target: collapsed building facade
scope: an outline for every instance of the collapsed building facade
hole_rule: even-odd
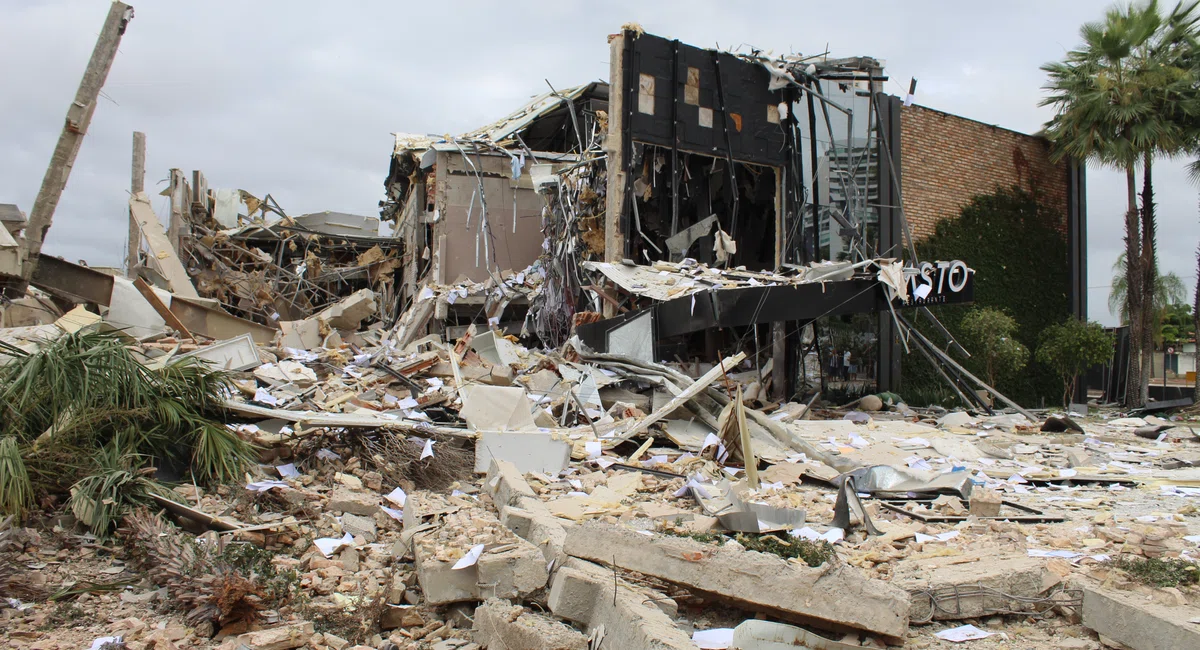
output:
[[[436,287],[432,321],[454,335],[473,319],[558,346],[575,332],[589,347],[643,359],[710,359],[731,348],[753,343],[755,368],[777,369],[772,394],[782,400],[801,392],[807,367],[822,368],[820,338],[807,326],[820,317],[871,313],[875,358],[867,361],[878,391],[899,390],[901,352],[914,346],[946,366],[944,348],[966,355],[926,306],[972,300],[973,271],[960,260],[919,260],[914,245],[975,196],[1011,185],[1026,189],[1062,216],[1071,258],[1044,262],[1071,268],[1070,305],[1074,315],[1086,314],[1084,168],[1070,161],[1052,164],[1045,141],[921,107],[882,92],[887,76],[876,58],[783,57],[705,50],[630,29],[610,38],[611,80],[543,94],[503,120],[462,136],[439,140],[399,134],[392,154],[381,215],[404,244],[402,300],[410,304]],[[908,333],[911,318],[928,319],[946,338],[936,343]],[[961,396],[974,395],[973,382],[950,362],[946,378]]]

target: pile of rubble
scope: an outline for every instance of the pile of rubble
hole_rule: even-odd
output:
[[[221,342],[169,330],[126,342],[148,368],[163,368],[180,357],[197,357],[233,374],[225,425],[256,448],[259,462],[239,485],[176,485],[152,538],[170,538],[253,584],[246,614],[195,618],[179,608],[203,588],[148,564],[138,545],[80,535],[72,515],[48,508],[25,529],[10,520],[3,535],[6,644],[44,650],[118,639],[128,648],[656,648],[772,648],[785,641],[806,647],[922,647],[946,638],[971,638],[979,648],[1003,636],[1040,647],[1097,647],[1087,628],[1136,648],[1140,633],[1195,638],[1196,586],[1144,586],[1117,558],[1195,560],[1200,542],[1194,499],[1200,492],[1198,439],[1180,419],[1116,417],[1108,412],[1030,420],[1022,414],[978,415],[862,399],[853,410],[826,404],[771,403],[755,385],[765,380],[738,354],[711,364],[661,364],[592,351],[575,338],[557,351],[527,349],[515,337],[471,326],[456,340],[410,334],[412,311],[385,328],[371,291],[359,291],[304,320],[306,324],[259,344],[248,334]],[[102,315],[78,308],[50,323],[2,331],[5,339],[30,348],[80,329],[117,329]],[[246,546],[261,550],[266,564],[230,560],[227,553]],[[458,294],[458,287],[432,290],[412,309]]]

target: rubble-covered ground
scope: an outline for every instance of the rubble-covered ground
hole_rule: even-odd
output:
[[[714,364],[662,365],[591,353],[576,342],[558,351],[528,350],[510,336],[472,330],[455,342],[427,336],[399,350],[396,331],[353,323],[310,349],[258,344],[255,360],[230,374],[222,425],[254,449],[255,459],[232,481],[201,481],[159,466],[157,477],[170,494],[123,509],[113,529],[96,532],[61,495],[45,494],[0,531],[0,634],[4,647],[37,649],[123,647],[141,650],[183,648],[482,648],[777,647],[732,636],[748,621],[787,623],[786,634],[818,633],[847,647],[951,647],[956,634],[971,648],[1120,648],[1113,634],[1143,634],[1136,617],[1088,615],[1092,594],[1118,594],[1197,634],[1200,620],[1200,523],[1195,504],[1200,492],[1200,445],[1187,411],[1137,417],[1095,407],[1090,414],[983,415],[863,400],[852,407],[766,402],[763,378],[738,356]],[[225,357],[209,341],[163,336],[124,340],[124,348],[149,368],[169,368],[177,356],[208,351],[219,366]],[[35,349],[74,325],[41,325],[36,341],[6,329],[4,338]]]

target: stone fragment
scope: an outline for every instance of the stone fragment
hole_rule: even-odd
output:
[[[996,517],[1000,515],[1000,511],[1002,504],[1002,496],[998,493],[994,491],[985,489],[977,489],[972,491],[969,503],[969,511],[971,515],[982,517]]]
[[[236,643],[231,646],[236,649],[240,645],[245,645],[255,650],[289,650],[306,645],[315,632],[312,622],[302,621],[267,629],[250,632],[240,635],[235,639]]]
[[[694,650],[696,645],[687,634],[678,628],[668,616],[648,602],[659,596],[631,586],[621,580],[614,584],[612,573],[592,563],[571,559],[565,566],[557,571],[552,582],[548,599],[549,607],[555,615],[585,626],[590,634],[603,627],[605,637],[604,646],[615,648],[634,648],[652,650]]]
[[[377,494],[365,492],[357,492],[342,488],[335,488],[329,498],[326,509],[335,513],[349,513],[364,516],[371,516],[378,511],[382,498]]]
[[[488,648],[520,648],[524,650],[588,650],[588,639],[577,630],[561,622],[546,616],[529,611],[506,600],[490,599],[474,611],[473,636],[476,643]]]
[[[341,521],[343,531],[355,537],[362,537],[369,543],[373,543],[377,538],[377,532],[376,523],[373,518],[347,513],[342,516]]]
[[[1083,603],[1083,625],[1096,632],[1103,638],[1107,637],[1134,650],[1158,650],[1190,648],[1200,648],[1200,627],[1190,622],[1200,616],[1200,609],[1193,607],[1170,607],[1147,601],[1144,596],[1135,593],[1085,587]]]

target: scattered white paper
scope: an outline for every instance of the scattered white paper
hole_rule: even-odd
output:
[[[599,441],[587,441],[585,444],[585,451],[586,449],[588,459],[596,459],[600,457],[603,450],[602,443]]]
[[[678,490],[674,494],[675,497],[682,497],[688,494],[690,489],[694,488],[698,496],[706,499],[711,497],[704,484],[697,480],[696,476],[692,475],[685,484],[685,485]]]
[[[278,401],[272,394],[262,387],[256,389],[253,401],[272,406],[278,406]]]
[[[921,470],[931,471],[932,468],[927,461],[919,456],[912,456],[904,460],[909,468]]]
[[[434,293],[432,289],[424,286],[418,297],[418,302],[421,302],[433,297]]]
[[[92,643],[89,650],[103,650],[106,646],[113,647],[123,647],[123,636],[106,636],[95,639]]]
[[[398,401],[396,404],[396,408],[404,410],[410,410],[418,407],[418,401],[409,395]]]
[[[935,634],[937,638],[953,642],[963,642],[973,640],[983,639],[993,635],[995,633],[982,630],[973,625],[968,624],[955,628],[947,629]]]
[[[279,480],[267,479],[246,484],[246,488],[249,490],[259,492],[264,492],[273,488],[280,487],[284,488],[289,487],[287,483]]]
[[[384,506],[380,506],[381,510],[390,516],[394,519],[398,521],[403,521],[403,511],[401,510],[391,508]]]
[[[850,439],[850,446],[856,449],[862,449],[870,445],[870,443],[856,433],[850,433],[849,437]]]
[[[1081,553],[1063,550],[1033,549],[1028,549],[1027,552],[1028,557],[1047,558],[1053,558],[1074,559],[1082,556]]]
[[[331,461],[336,460],[340,460],[341,456],[335,452],[327,449],[321,449],[317,452],[316,456],[321,459]]]
[[[600,457],[595,459],[596,464],[603,469],[605,469],[617,463],[615,462],[617,461],[607,458]]]
[[[300,472],[298,471],[293,463],[289,463],[282,465],[276,466],[276,469],[282,478],[296,477],[300,476]]]
[[[947,541],[954,538],[958,537],[960,533],[959,531],[950,531],[943,533],[937,534],[935,537],[940,541]]]
[[[485,547],[485,544],[477,544],[470,549],[452,568],[452,570],[461,570],[475,565],[478,561]]]
[[[730,628],[717,628],[706,630],[697,630],[693,632],[692,641],[700,648],[704,650],[722,650],[730,648],[733,642],[734,629]]]
[[[404,490],[399,487],[397,487],[385,496],[387,500],[395,504],[401,508],[405,506],[407,496]]]
[[[342,538],[319,538],[314,540],[314,543],[326,558],[330,557],[339,550],[344,547],[353,545],[353,536],[346,532]]]
[[[435,441],[431,439],[426,439],[423,450],[419,460],[423,460],[430,457],[434,457],[433,445]]]
[[[659,464],[666,464],[668,460],[666,455],[655,455],[641,461],[641,465],[644,467],[651,468]]]

